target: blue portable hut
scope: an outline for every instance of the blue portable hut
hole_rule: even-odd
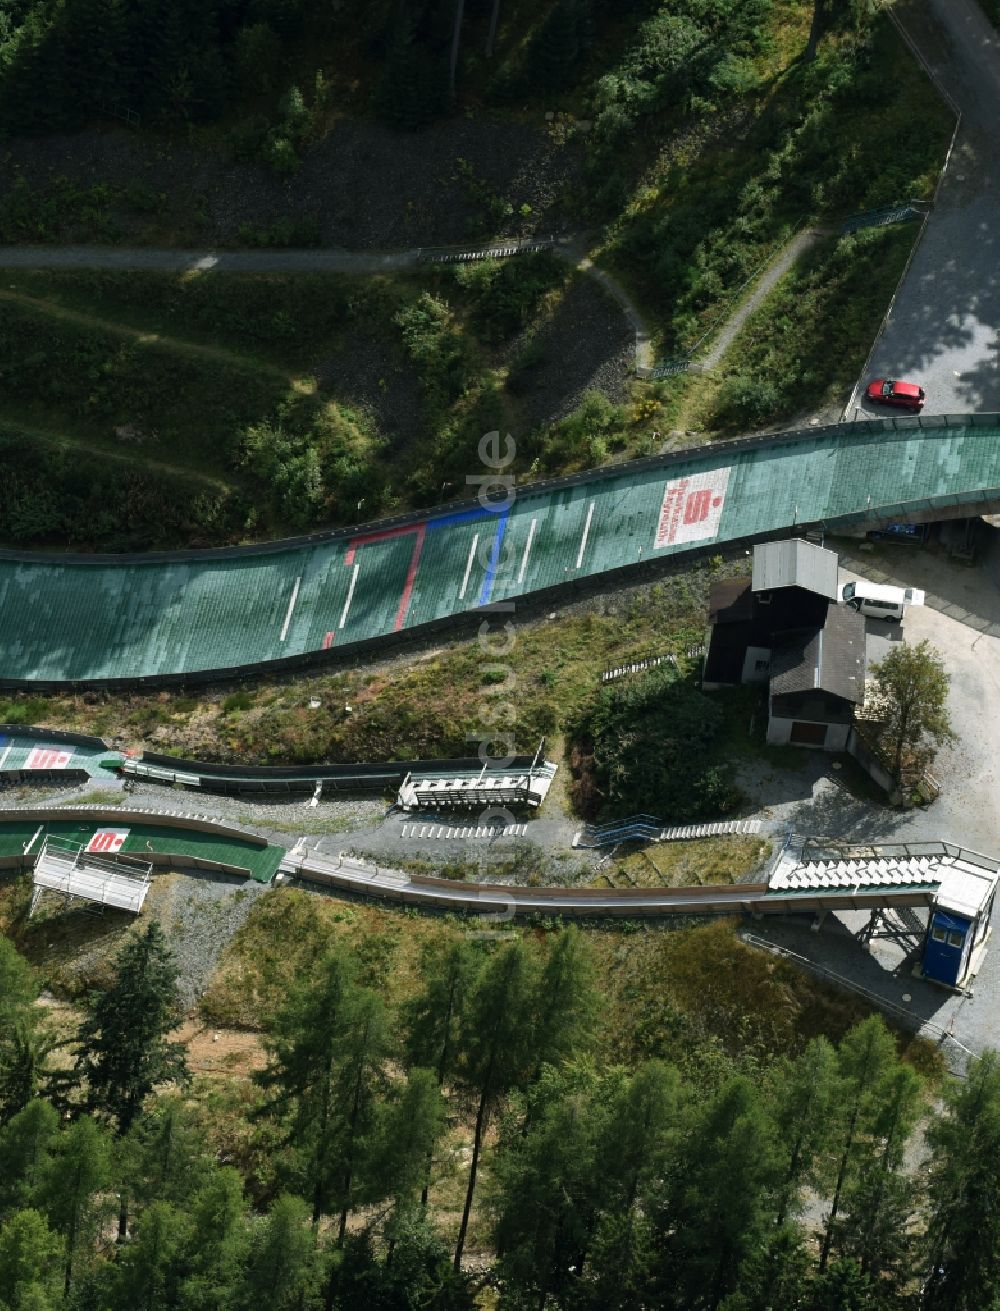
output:
[[[977,972],[986,948],[999,872],[971,862],[964,851],[961,857],[944,868],[941,884],[931,907],[923,951],[922,972],[925,977],[951,987],[961,988]]]

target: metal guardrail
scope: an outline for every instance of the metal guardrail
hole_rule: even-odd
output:
[[[760,820],[752,819],[706,822],[680,826],[668,826],[651,816],[639,815],[626,820],[598,827],[586,826],[573,837],[574,848],[593,849],[633,841],[663,842],[700,839],[719,836],[751,835],[759,832],[762,826]]]
[[[140,123],[140,114],[118,100],[103,100],[98,101],[98,107],[102,114],[119,119],[133,127],[138,127]]]
[[[914,200],[910,200],[893,205],[856,213],[844,220],[839,229],[840,234],[850,234],[867,227],[881,227],[925,218],[929,208],[929,202]]]
[[[692,361],[691,355],[687,355],[673,358],[651,366],[649,370],[641,375],[644,379],[655,381],[666,377],[685,372],[690,368]]]
[[[552,235],[538,238],[500,240],[486,247],[440,247],[420,248],[417,255],[417,263],[449,263],[470,262],[498,258],[503,258],[550,249],[565,243],[570,239]]]
[[[660,656],[652,657],[609,669],[602,673],[601,682],[606,683],[615,681],[630,674],[640,673],[667,663],[677,667],[677,658],[671,653]]]
[[[968,1059],[976,1054],[958,1040],[944,1027],[933,1021],[916,1016],[905,1008],[858,983],[793,951],[751,933],[745,932],[739,935],[743,941],[752,946],[779,957],[790,961],[838,987],[846,989],[864,998],[917,1031],[928,1030],[937,1037],[940,1042],[949,1042]]]
[[[948,856],[952,859],[960,859],[992,871],[1000,870],[1000,860],[947,841],[937,840],[906,842],[854,842],[819,836],[808,836],[798,839],[803,860],[831,859],[845,859],[850,852],[855,858],[911,858]],[[790,845],[797,835],[790,835],[784,846]],[[823,857],[824,850],[830,854]],[[867,857],[863,853],[873,853]]]

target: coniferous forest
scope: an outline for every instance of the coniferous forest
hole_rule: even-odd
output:
[[[355,954],[342,946],[326,951],[272,1010],[245,1124],[246,1160],[213,1153],[211,1111],[192,1095],[182,1047],[169,1037],[176,1020],[175,967],[156,922],[121,947],[108,989],[91,995],[76,1031],[58,1033],[37,1003],[38,981],[7,941],[0,938],[0,1304],[5,1311],[266,1308],[637,1308],[836,1311],[980,1311],[1000,1299],[1000,1214],[992,1203],[1000,1187],[1000,1060],[987,1053],[959,1081],[926,1083],[878,1016],[854,1025],[837,1044],[815,1037],[790,1058],[693,1075],[660,1060],[603,1068],[594,1058],[602,1011],[587,937],[574,929],[485,945],[464,938],[426,960],[407,1003],[391,1014]],[[473,1146],[459,1161],[444,1159],[446,1126],[466,1124]],[[440,1205],[441,1173],[453,1176],[453,1208]],[[467,1259],[472,1222],[477,1257]]]

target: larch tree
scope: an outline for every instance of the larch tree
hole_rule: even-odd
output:
[[[883,1081],[879,1089],[878,1106],[871,1128],[871,1141],[845,1197],[846,1214],[834,1241],[840,1256],[855,1259],[862,1271],[888,1292],[890,1285],[900,1297],[912,1276],[913,1245],[909,1223],[916,1208],[914,1182],[904,1170],[906,1149],[922,1108],[923,1082],[909,1065],[899,1064]]]
[[[501,0],[493,0],[490,17],[486,47],[485,51],[487,59],[492,59],[494,51],[497,31],[498,27],[501,8]]]
[[[187,1266],[179,1300],[186,1311],[229,1311],[231,1290],[238,1285],[240,1273],[246,1261],[249,1237],[246,1225],[242,1180],[235,1168],[227,1167],[216,1168],[190,1201],[189,1208],[192,1221],[192,1237],[187,1256]]]
[[[351,1000],[357,988],[355,961],[342,950],[331,950],[315,963],[308,977],[292,986],[273,1018],[263,1041],[268,1054],[268,1066],[254,1077],[267,1094],[262,1113],[276,1115],[285,1121],[287,1137],[299,1156],[305,1189],[311,1199],[313,1224],[326,1212],[335,1189],[330,1170],[331,1145],[338,1126],[337,1078]]]
[[[32,1209],[22,1209],[10,1213],[0,1225],[0,1302],[7,1311],[52,1311],[61,1303],[60,1273],[60,1256],[63,1248],[58,1235],[52,1232],[42,1214]]]
[[[260,1221],[251,1244],[251,1252],[235,1301],[241,1311],[257,1311],[265,1307],[270,1311],[300,1311],[307,1293],[316,1283],[316,1242],[314,1228],[309,1224],[309,1209],[301,1199],[286,1194],[278,1197],[265,1219]]]
[[[39,989],[34,972],[8,939],[0,937],[0,1126],[28,1105],[42,1087],[50,1082],[48,1064],[50,1056],[60,1045],[35,1003]]]
[[[384,1004],[374,989],[361,988],[350,999],[345,1017],[345,1033],[335,1083],[334,1131],[330,1137],[324,1167],[339,1208],[338,1242],[342,1243],[346,1234],[348,1217],[355,1204],[356,1194],[363,1193],[367,1180],[362,1177],[360,1189],[358,1177],[369,1164],[378,1100],[386,1085],[386,1063],[391,1049],[389,1029]]]
[[[405,1084],[396,1089],[396,1095],[380,1106],[371,1160],[374,1191],[378,1196],[392,1198],[392,1213],[387,1226],[388,1241],[387,1262],[391,1261],[398,1228],[414,1209],[418,1198],[426,1199],[428,1167],[444,1128],[445,1104],[434,1071],[418,1068],[410,1069]]]
[[[494,1164],[494,1188],[500,1194],[495,1204],[494,1237],[503,1284],[515,1288],[524,1303],[544,1307],[551,1296],[557,1305],[566,1305],[583,1268],[592,1237],[596,1212],[595,1136],[597,1117],[590,1090],[565,1086],[552,1071],[551,1085],[526,1133],[510,1133]]]
[[[406,1031],[405,1047],[408,1064],[434,1070],[440,1086],[449,1082],[455,1071],[458,1036],[465,1008],[480,962],[470,942],[463,938],[453,942],[443,954],[437,951],[425,955],[422,964],[422,986],[405,1008],[403,1018]]]
[[[653,1182],[662,1176],[672,1138],[682,1122],[686,1103],[677,1072],[664,1062],[648,1060],[630,1075],[618,1070],[605,1078],[601,1098],[602,1112],[598,1117],[595,1157],[599,1212],[592,1241],[584,1264],[590,1276],[578,1292],[589,1308],[640,1308],[646,1304],[646,1286],[654,1238],[646,1206]]]
[[[732,1077],[708,1102],[689,1107],[686,1126],[681,1130],[676,1147],[669,1155],[662,1181],[654,1182],[651,1199],[657,1246],[651,1299],[669,1307],[716,1306],[736,1288],[741,1263],[764,1244],[773,1231],[774,1199],[781,1169],[773,1126],[758,1091],[748,1078]]]
[[[45,1100],[35,1099],[0,1128],[0,1212],[34,1205],[39,1186],[44,1177],[58,1133],[58,1115],[54,1108]]]
[[[128,1198],[134,1197],[144,1206],[158,1200],[181,1206],[197,1190],[210,1168],[204,1135],[187,1106],[180,1097],[165,1095],[135,1121],[128,1134],[117,1143],[118,1171],[122,1199],[119,1211],[119,1239],[124,1240],[127,1235]]]
[[[560,931],[552,941],[538,981],[535,1027],[535,1061],[533,1077],[537,1078],[543,1064],[558,1065],[568,1058],[577,1058],[585,1052],[593,1038],[592,1022],[597,1010],[598,1002],[594,981],[594,967],[589,945],[578,929],[571,926]]]
[[[436,952],[426,954],[423,961],[423,985],[405,1009],[404,1018],[406,1057],[410,1065],[433,1069],[439,1087],[449,1083],[455,1077],[459,1034],[466,1006],[481,960],[467,939],[457,939],[442,956]],[[420,1200],[423,1206],[427,1204],[431,1160],[428,1159]]]
[[[683,1102],[679,1077],[673,1067],[654,1060],[643,1064],[618,1087],[610,1086],[605,1091],[606,1109],[597,1144],[597,1165],[607,1208],[619,1216],[631,1216],[638,1200],[661,1165],[663,1152],[671,1132],[678,1123]]]
[[[68,1295],[73,1283],[76,1259],[81,1249],[89,1246],[103,1220],[100,1196],[111,1180],[111,1144],[106,1131],[91,1117],[85,1115],[56,1137],[54,1151],[47,1163],[39,1189],[40,1204],[51,1226],[61,1234],[64,1246],[63,1265],[64,1292]]]
[[[932,1150],[929,1187],[930,1210],[927,1228],[927,1271],[922,1300],[923,1311],[974,1311],[995,1305],[1000,1298],[1000,1163],[1000,1054],[990,1051],[971,1064],[964,1081],[952,1083],[945,1092],[945,1113],[932,1124],[927,1136]]]
[[[157,1311],[161,1308],[177,1306],[179,1291],[186,1265],[185,1257],[192,1238],[192,1223],[183,1211],[167,1202],[158,1200],[152,1203],[141,1215],[131,1242],[122,1248],[111,1279],[112,1289],[108,1311]]]
[[[839,1070],[835,1050],[827,1039],[820,1037],[810,1041],[798,1059],[779,1067],[775,1074],[774,1112],[782,1146],[787,1155],[779,1188],[776,1224],[780,1226],[795,1209],[802,1186],[812,1178],[813,1168],[830,1138],[839,1090]]]
[[[449,61],[449,96],[454,99],[456,92],[456,77],[461,37],[461,30],[464,13],[465,0],[455,0],[455,6],[452,37]]]
[[[819,1266],[820,1273],[826,1270],[845,1192],[852,1180],[859,1149],[877,1122],[880,1109],[879,1095],[888,1077],[894,1072],[898,1060],[893,1040],[880,1016],[873,1016],[858,1025],[845,1036],[838,1050],[838,1064],[841,1083],[841,1091],[838,1108],[839,1120],[830,1144],[833,1187],[830,1210],[821,1247]]]
[[[476,1186],[485,1130],[490,1115],[501,1098],[526,1077],[534,1062],[533,1018],[536,1012],[536,966],[524,945],[518,940],[502,948],[487,963],[478,978],[463,1019],[461,1038],[462,1058],[461,1075],[463,1084],[474,1099],[476,1107],[474,1135],[468,1183],[454,1256],[454,1269],[460,1270]]]

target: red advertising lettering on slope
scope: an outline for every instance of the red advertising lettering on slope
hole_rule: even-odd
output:
[[[120,851],[129,833],[130,829],[99,829],[93,836],[85,848],[85,852],[96,853],[116,853]]]
[[[67,769],[73,752],[40,747],[35,747],[29,753],[24,768],[29,769]]]
[[[717,535],[725,502],[731,468],[727,467],[672,480],[666,483],[654,540],[654,549],[710,539]]]

